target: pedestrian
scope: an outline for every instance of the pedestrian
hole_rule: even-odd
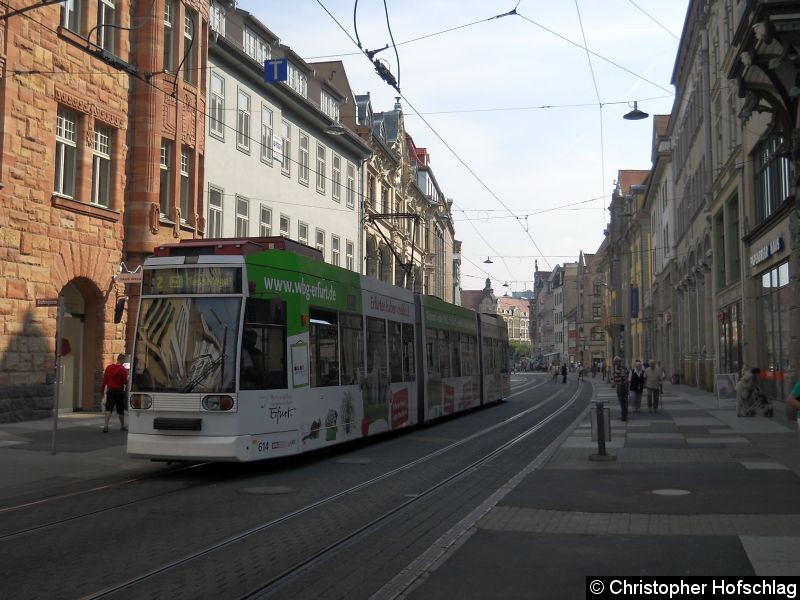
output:
[[[761,369],[757,368],[746,369],[743,375],[737,383],[736,388],[736,397],[737,417],[755,416],[755,407],[753,406],[754,394],[756,387],[756,381]]]
[[[565,384],[567,380],[567,368],[566,364],[563,364],[561,368],[562,382],[563,383]]]
[[[800,431],[800,380],[798,380],[793,387],[787,399],[788,404],[796,410],[796,416],[798,431]]]
[[[613,382],[616,388],[617,395],[621,410],[621,421],[627,421],[628,411],[628,382],[627,371],[620,356],[615,356],[613,360]]]
[[[647,392],[648,411],[659,413],[659,399],[661,387],[664,377],[664,372],[662,368],[656,366],[656,361],[652,358],[649,362],[649,366],[645,371],[645,375],[644,386]]]
[[[585,373],[585,369],[583,363],[578,363],[578,379],[581,380],[584,378]]]
[[[644,381],[645,375],[642,360],[637,360],[631,372],[629,382],[630,394],[631,392],[633,403],[633,408],[636,413],[640,412],[642,395],[644,387]]]
[[[102,431],[107,434],[112,412],[116,409],[120,422],[120,431],[127,431],[124,419],[124,415],[126,395],[125,393],[128,382],[128,374],[126,369],[123,365],[125,358],[125,354],[119,354],[116,363],[109,364],[104,371],[101,389],[101,396],[105,395],[106,401],[105,426]]]
[[[591,368],[591,374],[592,378],[595,378],[596,375],[597,367],[596,363],[593,362]]]

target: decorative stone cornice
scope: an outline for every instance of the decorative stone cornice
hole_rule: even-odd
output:
[[[90,115],[99,120],[118,129],[123,130],[127,129],[127,120],[125,116],[104,106],[102,106],[88,99],[79,97],[71,93],[56,86],[54,95],[56,102],[69,107],[79,112]]]

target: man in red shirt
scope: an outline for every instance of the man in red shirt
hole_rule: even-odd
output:
[[[107,366],[104,372],[101,390],[101,395],[105,395],[106,399],[106,404],[105,425],[103,429],[104,434],[108,432],[108,428],[112,413],[115,408],[120,420],[120,431],[127,431],[124,420],[124,414],[126,399],[125,391],[128,383],[128,375],[127,371],[123,365],[125,358],[124,353],[117,356],[117,361]]]

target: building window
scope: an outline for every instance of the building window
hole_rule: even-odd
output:
[[[316,185],[317,191],[324,194],[326,190],[326,148],[321,144],[317,144],[317,162]]]
[[[317,229],[315,233],[315,247],[321,252],[324,260],[325,254],[325,233],[323,230]]]
[[[161,216],[165,217],[169,217],[169,211],[171,204],[171,188],[170,165],[172,151],[171,150],[171,141],[162,139],[160,153],[160,187],[159,191],[160,209]]]
[[[268,237],[272,235],[271,223],[272,219],[272,213],[271,209],[262,204],[260,210],[259,235],[263,237]]]
[[[729,282],[739,281],[740,277],[740,258],[738,196],[735,196],[727,202],[727,226],[728,232],[726,237],[727,241],[727,277]]]
[[[262,161],[268,164],[272,164],[273,115],[272,110],[262,104],[261,117],[261,151],[260,156]]]
[[[280,235],[285,237],[289,237],[290,227],[290,219],[287,215],[281,214],[280,217]]]
[[[111,162],[110,158],[111,146],[111,134],[109,128],[96,123],[93,138],[92,189],[91,203],[105,207],[109,207],[110,203]]]
[[[190,150],[187,148],[181,148],[181,155],[180,178],[180,208],[181,222],[186,223],[190,210],[191,182],[191,161]]]
[[[225,82],[224,78],[212,72],[210,79],[210,89],[209,134],[224,140],[225,112]]]
[[[346,268],[351,271],[355,270],[354,267],[354,243],[348,239],[346,242]]]
[[[340,266],[340,237],[332,234],[331,239],[332,246],[331,257],[331,264],[336,266]]]
[[[355,192],[355,169],[354,164],[348,163],[346,177],[347,177],[346,184],[346,191],[347,195],[346,202],[349,208],[354,208]]]
[[[196,69],[195,56],[196,52],[194,47],[195,27],[195,23],[197,16],[193,14],[193,11],[187,9],[184,16],[184,40],[183,55],[182,59],[183,63],[183,78],[185,82],[195,84]]]
[[[726,285],[725,252],[725,245],[726,247],[724,216],[723,210],[720,209],[714,216],[713,221],[714,255],[718,258],[714,262],[717,290],[723,289]]]
[[[208,200],[209,198],[209,209],[208,220],[207,237],[212,238],[218,238],[223,236],[223,190],[209,185]]]
[[[763,141],[755,151],[755,181],[756,203],[756,219],[757,223],[763,222],[779,208],[790,194],[790,167],[788,157],[778,153],[783,140],[778,136],[773,136]]]
[[[65,28],[77,33],[80,33],[80,16],[81,0],[64,0],[61,6],[61,25]]]
[[[249,152],[250,148],[250,126],[251,108],[250,104],[251,100],[250,95],[239,89],[237,103],[237,148],[244,151]]]
[[[247,237],[249,234],[249,201],[247,198],[237,195],[236,198],[236,216],[235,237]]]
[[[225,36],[225,12],[221,4],[214,0],[211,4],[209,21],[211,29],[221,35]]]
[[[57,117],[55,163],[55,178],[54,189],[55,193],[71,198],[75,196],[76,172],[76,160],[77,114],[59,106]]]
[[[97,37],[97,45],[110,53],[114,53],[115,49],[116,13],[114,0],[98,0]]]
[[[332,95],[323,90],[321,93],[320,106],[322,111],[330,118],[337,122],[339,121],[339,105]]]
[[[298,222],[298,241],[304,244],[308,245],[308,225],[302,222]]]
[[[249,28],[245,27],[244,32],[244,50],[247,55],[263,66],[263,63],[270,58],[270,47],[264,39]]]
[[[305,98],[307,95],[307,76],[299,71],[296,66],[295,66],[290,62],[288,65],[288,85],[296,92]]]
[[[301,131],[299,134],[299,145],[298,168],[298,178],[299,182],[305,185],[308,185],[309,179],[309,136]]]
[[[340,202],[341,198],[341,157],[333,153],[332,172],[332,196],[335,201]]]
[[[281,162],[282,173],[288,176],[291,174],[291,127],[289,123],[285,121],[282,121],[282,164]]]
[[[163,69],[168,72],[172,72],[174,68],[174,39],[173,35],[174,25],[174,0],[165,0],[163,20],[164,37],[163,52]]]

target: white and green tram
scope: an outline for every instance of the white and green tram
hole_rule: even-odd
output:
[[[168,460],[249,461],[290,455],[419,424],[501,400],[509,391],[508,341],[505,323],[496,315],[485,315],[324,263],[315,250],[281,237],[196,240],[161,246],[145,261],[131,368],[130,417],[127,452],[132,456]]]

